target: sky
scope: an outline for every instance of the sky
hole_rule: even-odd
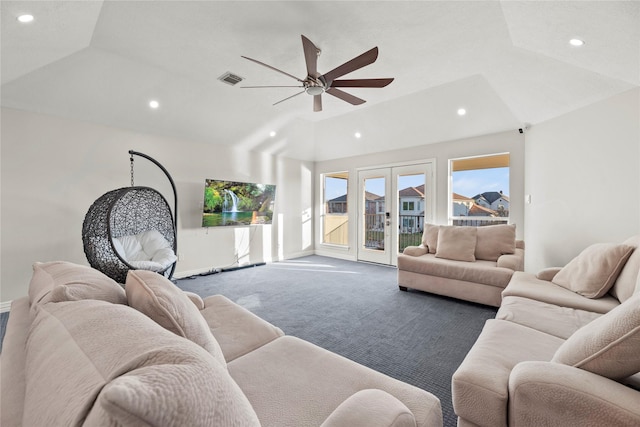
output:
[[[459,194],[470,198],[478,194],[490,191],[502,191],[505,195],[509,195],[509,167],[497,168],[454,172],[452,178],[452,191]],[[342,179],[327,179],[325,188],[327,201],[340,196],[346,194],[347,190],[346,180]],[[418,186],[423,184],[423,175],[415,175],[399,176],[398,189]],[[379,195],[384,195],[384,180],[381,178],[367,180],[367,191]]]
[[[509,167],[498,168],[453,172],[453,180],[452,191],[456,193],[470,198],[478,194],[491,191],[502,192],[508,196],[509,194]]]

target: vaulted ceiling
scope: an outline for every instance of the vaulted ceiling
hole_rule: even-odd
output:
[[[306,160],[320,160],[516,129],[529,122],[533,125],[640,85],[640,2],[628,1],[186,1],[1,1],[1,106],[61,116],[132,130],[207,143],[237,145]],[[367,102],[357,107],[324,93],[324,111],[313,113],[311,96],[302,94],[279,104],[272,104],[300,91],[294,88],[248,89],[242,85],[295,85],[297,81],[240,57],[252,57],[302,79],[307,77],[300,35],[305,35],[322,50],[317,62],[320,73],[328,71],[377,45],[380,51],[377,62],[345,76],[349,78],[395,77],[395,81],[383,89],[346,89]],[[426,132],[419,138],[391,137],[394,144],[366,143],[366,135],[383,135],[409,121],[419,121]],[[217,79],[228,71],[245,79],[234,87]],[[350,151],[345,143],[359,129],[364,138]],[[34,16],[32,23],[22,24],[16,18],[25,12]],[[569,45],[572,37],[586,42],[581,48]],[[153,111],[147,104],[154,98],[160,107]],[[457,116],[458,108],[466,108],[466,116]]]

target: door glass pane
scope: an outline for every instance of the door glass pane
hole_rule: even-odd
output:
[[[385,177],[377,177],[375,178],[365,178],[364,183],[365,194],[364,211],[364,232],[365,236],[364,243],[364,247],[368,249],[384,251],[385,247],[384,238],[385,216]]]
[[[399,209],[398,216],[398,253],[401,253],[408,246],[417,246],[421,243],[424,224],[425,210],[425,174],[421,173],[420,174],[398,175],[398,205]]]
[[[331,244],[344,245],[348,245],[348,208],[347,204],[348,188],[348,172],[328,174],[324,175],[324,199],[323,226],[323,243]]]

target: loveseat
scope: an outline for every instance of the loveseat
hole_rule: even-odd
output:
[[[496,307],[500,305],[502,292],[509,282],[514,272],[524,270],[524,242],[516,239],[516,226],[504,224],[478,227],[462,226],[440,226],[426,223],[421,245],[406,247],[397,260],[397,275],[399,289],[405,291],[410,288]]]
[[[141,270],[129,271],[124,288],[97,270],[65,262],[35,263],[28,296],[13,301],[0,360],[1,372],[1,425],[5,427],[20,426],[269,426],[312,426],[335,427],[360,426],[443,426],[440,401],[428,392],[389,377],[295,337],[284,335],[282,331],[221,295],[204,298],[183,292],[160,274]]]
[[[503,293],[503,300],[495,318],[487,321],[479,337],[452,378],[452,397],[459,427],[475,426],[490,427],[512,426],[525,427],[564,426],[596,427],[609,426],[640,426],[640,274],[640,237],[634,236],[621,244],[605,243],[589,246],[564,267],[545,269],[536,274],[516,272]]]

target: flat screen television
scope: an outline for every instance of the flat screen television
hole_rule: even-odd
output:
[[[205,179],[202,223],[202,227],[251,225],[258,224],[272,224],[276,185],[270,185],[229,181]]]

